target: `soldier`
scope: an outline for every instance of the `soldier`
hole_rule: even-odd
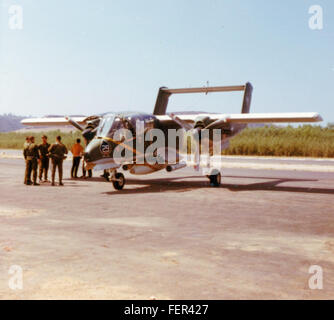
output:
[[[103,178],[107,181],[109,182],[110,181],[109,176],[110,178],[110,172],[109,174],[108,170],[104,170],[103,174],[100,176]]]
[[[30,136],[27,136],[25,140],[24,146],[24,150],[30,143]]]
[[[82,174],[81,178],[87,179],[86,178],[86,162],[87,161],[83,160],[82,170]],[[92,178],[92,171],[90,168],[88,171],[88,177],[91,178]],[[87,139],[84,139],[85,145],[87,146],[89,142],[88,141]]]
[[[86,163],[87,162],[83,161],[82,170],[82,174],[84,174],[80,177],[86,179],[86,171],[87,173],[86,167]],[[92,178],[92,169],[89,169],[88,172],[88,178]]]
[[[26,141],[25,145],[24,154],[26,161],[26,166],[25,183],[28,185],[34,184],[32,185],[38,186],[37,179],[38,160],[40,155],[39,156],[39,151],[38,147],[35,143],[35,139],[32,135],[29,139],[29,143]],[[31,180],[31,174],[33,174],[33,183]]]
[[[55,177],[56,169],[58,166],[59,180],[59,186],[63,186],[62,180],[63,176],[63,160],[66,159],[66,154],[67,156],[68,151],[64,144],[61,143],[61,137],[57,135],[56,142],[56,143],[51,145],[49,149],[50,156],[52,160],[52,186],[55,186]]]
[[[25,142],[23,146],[23,154],[26,165],[25,172],[24,184],[27,184],[28,169],[28,165],[27,160],[26,150],[28,147],[30,143],[30,138],[31,137],[27,136]]]
[[[48,182],[48,178],[49,160],[49,156],[48,156],[50,144],[47,141],[47,137],[48,136],[44,135],[42,137],[42,142],[39,146],[40,157],[39,164],[39,180],[42,181],[42,178],[44,172],[44,182]]]
[[[76,142],[77,143],[73,145],[71,149],[71,153],[73,154],[73,160],[71,172],[71,177],[74,178],[78,178],[77,175],[78,170],[80,165],[81,158],[84,150],[82,146],[81,145],[81,140],[77,138]]]

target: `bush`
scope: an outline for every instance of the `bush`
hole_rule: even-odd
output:
[[[35,133],[37,132],[18,132],[0,133],[0,149],[22,149],[25,141],[26,136],[34,136],[37,144],[41,143],[41,138],[45,133],[48,137],[48,142],[51,144],[55,142],[57,136],[59,135],[62,137],[62,141],[68,149],[74,144],[76,139],[80,137],[83,143],[82,134],[78,131],[62,132],[59,130],[54,130],[56,131],[51,131],[43,133],[44,132]]]
[[[330,126],[324,128],[319,126],[304,125],[296,128],[291,126],[281,127],[268,126],[260,128],[247,128],[238,135],[231,139],[229,148],[223,151],[223,154],[228,155],[247,155],[270,156],[286,156],[319,157],[334,157],[334,128]]]

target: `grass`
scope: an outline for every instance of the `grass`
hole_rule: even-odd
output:
[[[247,155],[270,156],[283,156],[306,157],[324,157],[329,158],[334,157],[334,128],[331,126],[325,127],[306,125],[295,128],[290,126],[286,127],[274,127],[274,126],[258,128],[248,128],[232,139],[229,148],[222,153],[226,155]]]
[[[297,127],[278,127],[270,126],[259,128],[248,128],[232,139],[229,148],[222,153],[226,155],[247,155],[270,156],[284,156],[307,157],[324,157],[329,158],[334,157],[334,127],[330,125],[326,127],[304,125]],[[8,133],[0,133],[0,149],[22,149],[26,136],[33,135],[38,143],[41,141],[41,137],[44,133],[21,133],[12,132]],[[54,143],[56,135],[61,135],[63,143],[69,148],[74,143],[76,138],[81,138],[81,133],[77,131],[69,132],[62,132],[58,130],[47,133],[49,143]]]
[[[39,133],[35,132],[23,132],[25,133],[17,132],[10,132],[8,133],[0,133],[0,149],[22,149],[25,141],[26,136],[34,136],[37,144],[41,143],[41,138],[44,133],[42,132]],[[83,145],[83,140],[80,131],[62,132],[60,130],[56,130],[45,133],[48,138],[48,142],[51,144],[55,142],[57,136],[59,135],[62,137],[62,141],[69,149],[74,143],[77,138],[81,138],[82,143]]]

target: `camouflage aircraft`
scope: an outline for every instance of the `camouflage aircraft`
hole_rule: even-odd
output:
[[[85,117],[56,117],[32,118],[22,120],[22,124],[30,126],[61,126],[70,124],[81,131],[86,143],[84,157],[87,169],[107,170],[114,187],[119,190],[125,186],[125,176],[116,170],[122,169],[136,175],[148,174],[164,169],[169,172],[192,165],[197,171],[201,167],[206,168],[205,175],[209,178],[211,186],[219,186],[221,182],[221,166],[211,165],[210,159],[214,155],[213,150],[218,141],[220,151],[228,147],[230,139],[246,128],[248,123],[277,123],[300,122],[318,122],[323,120],[318,113],[249,113],[250,109],[253,87],[249,82],[244,85],[177,89],[160,88],[158,94],[153,114],[133,113],[108,113],[100,115]],[[243,92],[242,110],[240,114],[196,113],[166,113],[169,97],[173,94],[224,92],[232,92],[239,91]],[[171,143],[171,134],[180,140],[185,137],[196,144],[192,162],[186,160],[189,149],[187,143]],[[200,159],[206,148],[207,162],[203,165]],[[207,148],[203,147],[203,140],[207,141]],[[164,141],[159,140],[162,135]]]

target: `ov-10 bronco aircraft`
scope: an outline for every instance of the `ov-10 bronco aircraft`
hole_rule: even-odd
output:
[[[244,85],[177,89],[160,88],[158,94],[153,114],[131,113],[110,113],[85,117],[53,117],[22,119],[22,124],[30,126],[62,126],[70,124],[81,131],[86,143],[84,157],[87,169],[107,170],[114,187],[119,190],[125,186],[125,176],[116,170],[122,169],[136,175],[147,174],[165,169],[169,172],[190,166],[190,161],[186,161],[189,151],[188,145],[181,142],[182,138],[186,137],[196,142],[192,165],[197,171],[201,167],[205,167],[205,175],[209,178],[211,186],[219,186],[221,182],[221,167],[210,164],[215,148],[219,150],[216,154],[220,156],[222,150],[228,147],[230,139],[246,128],[248,123],[277,123],[300,122],[318,122],[323,120],[318,113],[249,113],[250,109],[253,87],[249,82]],[[232,92],[239,91],[243,92],[242,110],[240,114],[196,113],[166,113],[169,97],[173,94],[224,92]],[[204,166],[200,160],[203,154],[207,155],[207,161]],[[177,145],[176,136],[179,140]]]

